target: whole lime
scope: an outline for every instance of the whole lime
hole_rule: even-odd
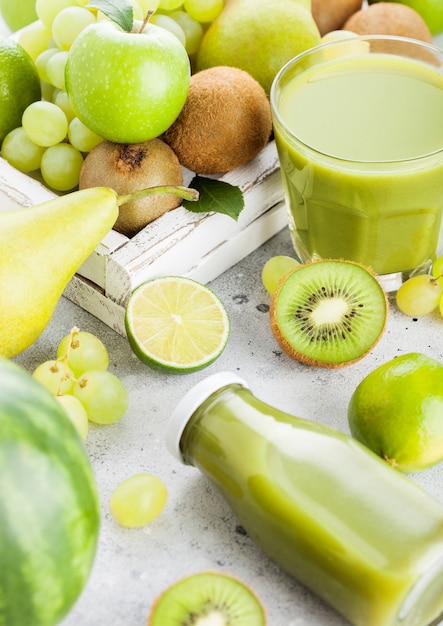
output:
[[[0,0],[0,12],[6,25],[13,31],[17,31],[33,21],[37,20],[37,16],[35,6],[35,0],[17,0],[13,1],[9,0]]]
[[[409,353],[393,359],[374,370],[359,383],[352,396],[348,408],[348,421],[351,432],[354,437],[393,466],[404,472],[417,472],[430,467],[443,460],[443,364],[432,358],[420,353]]]
[[[15,128],[21,126],[22,114],[28,105],[41,98],[41,83],[33,61],[25,50],[18,43],[4,36],[0,41],[0,142],[2,142],[5,136]]]

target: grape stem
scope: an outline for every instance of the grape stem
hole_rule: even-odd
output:
[[[63,366],[63,374],[60,379],[58,388],[57,392],[57,396],[63,395],[62,388],[62,383],[70,377],[68,373],[68,365],[69,353],[74,340],[75,336],[80,330],[78,327],[74,326],[70,332],[70,337],[66,353],[57,359],[57,361],[61,361]]]
[[[128,202],[134,201],[149,195],[168,193],[176,195],[186,200],[195,201],[199,199],[199,193],[196,189],[180,186],[162,185],[164,186],[159,186],[142,189],[126,195],[118,196],[117,201],[117,205],[120,206]]]

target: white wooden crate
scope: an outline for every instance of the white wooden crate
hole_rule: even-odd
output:
[[[219,213],[194,213],[181,206],[163,215],[130,239],[113,230],[109,232],[66,287],[64,295],[124,335],[124,311],[129,297],[133,290],[144,281],[157,276],[173,274],[191,277],[202,282],[209,282],[250,253],[283,228],[287,222],[275,142],[271,142],[252,162],[225,175],[220,179],[240,187],[243,193],[245,204],[238,221]],[[36,204],[57,196],[38,181],[19,172],[0,157],[0,211]],[[185,185],[189,183],[194,174],[184,170]]]

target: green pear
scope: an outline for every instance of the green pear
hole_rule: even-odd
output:
[[[67,283],[113,225],[118,217],[117,194],[108,188],[93,188],[72,193],[38,205],[0,213],[0,355],[11,357],[21,352],[32,344],[44,330],[48,323]]]
[[[17,355],[31,345],[45,329],[68,282],[116,222],[120,205],[152,193],[173,193],[189,200],[196,200],[198,196],[196,190],[181,187],[166,186],[144,189],[122,197],[113,190],[106,187],[96,187],[80,190],[35,206],[0,212],[0,354],[8,358]]]
[[[209,27],[205,33],[196,57],[196,71],[219,65],[235,66],[246,71],[254,77],[269,94],[273,79],[284,64],[298,54],[320,43],[320,34],[311,12],[309,0],[234,0],[230,0],[218,17]]]

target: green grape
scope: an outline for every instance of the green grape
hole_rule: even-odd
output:
[[[128,396],[127,391],[121,380],[109,371],[90,370],[90,371],[83,373],[81,377],[76,383],[73,390],[73,395],[81,401],[88,415],[88,419],[93,422],[99,424],[111,424],[122,418],[126,411],[128,406]]]
[[[78,432],[82,440],[85,440],[89,430],[89,424],[86,411],[80,401],[72,395],[68,394],[64,395],[56,395],[56,398],[65,411]]]
[[[175,10],[183,5],[184,0],[160,0],[158,7],[160,10],[169,11]]]
[[[37,58],[42,52],[48,48],[51,38],[51,32],[42,21],[36,20],[18,31],[17,40],[19,44],[23,47],[35,63]]]
[[[68,143],[61,143],[47,148],[42,157],[40,169],[43,179],[48,186],[57,191],[69,191],[77,187],[79,180],[80,172],[84,159],[82,153]]]
[[[180,25],[174,20],[167,15],[159,14],[155,14],[150,18],[150,23],[154,24],[158,26],[167,30],[176,36],[184,47],[186,44],[186,37],[184,32]]]
[[[58,358],[62,358],[67,357],[67,361],[69,366],[78,379],[84,372],[90,370],[99,370],[104,371],[108,368],[109,362],[109,357],[107,349],[100,339],[90,332],[73,329],[69,334],[65,336],[59,344],[57,350],[57,354]]]
[[[67,118],[63,111],[52,102],[40,101],[36,101],[28,106],[25,110],[22,117],[22,125],[26,133],[31,140],[38,145],[46,147],[55,145],[64,140],[67,134],[68,126]]]
[[[26,173],[34,171],[40,168],[41,161],[45,148],[36,144],[29,139],[22,127],[18,127],[8,133],[4,139],[1,147],[2,157],[14,167],[20,171]]]
[[[68,138],[72,146],[81,152],[89,152],[99,143],[104,139],[92,131],[75,116],[71,121],[68,128]]]
[[[51,102],[53,101],[54,93],[56,89],[54,86],[49,83],[45,81],[41,81],[41,88],[42,92],[41,99],[45,101]]]
[[[166,503],[167,497],[167,490],[162,480],[158,477],[154,475],[146,473],[141,473],[129,477],[119,483],[111,495],[110,504],[110,512],[115,521],[124,527],[133,528],[144,526],[156,518],[162,511]]]
[[[32,377],[38,381],[51,392],[54,396],[64,394],[71,393],[74,387],[74,376],[68,365],[57,360],[49,360],[40,364],[33,372]]]
[[[51,48],[48,48],[39,54],[35,61],[36,68],[38,72],[39,76],[42,81],[50,82],[47,72],[47,64],[50,58],[54,55],[59,52],[59,49],[55,47]]]
[[[55,17],[52,23],[52,36],[56,44],[60,49],[68,51],[79,34],[88,26],[92,24],[96,21],[95,15],[91,11],[84,7],[78,6],[70,6],[61,10]]]
[[[46,73],[48,78],[48,82],[60,90],[65,90],[65,68],[69,56],[69,52],[65,50],[60,50],[54,55],[53,55],[48,59],[46,67]]]
[[[178,10],[169,14],[169,17],[176,21],[183,30],[186,38],[185,46],[187,53],[191,56],[196,53],[199,48],[204,32],[202,25],[184,11]]]
[[[216,19],[221,12],[224,6],[223,0],[184,0],[184,8],[187,13],[197,21],[201,23],[206,23],[211,22]]]
[[[262,269],[262,282],[265,288],[271,296],[274,292],[281,278],[292,269],[294,269],[299,263],[292,257],[281,255],[277,255],[267,260]]]
[[[138,0],[138,4],[139,4],[142,10],[143,16],[146,16],[149,11],[155,11],[157,10],[159,6],[160,0]]]
[[[138,1],[136,0],[129,0],[129,1],[133,8],[133,19],[136,20],[141,20],[143,21],[145,17],[145,14],[142,9]]]
[[[439,301],[439,307],[440,313],[443,317],[443,297],[441,297]]]
[[[399,309],[408,316],[416,317],[426,315],[432,312],[439,304],[443,291],[439,281],[428,275],[419,275],[411,278],[401,285],[396,294],[396,302]]]
[[[432,270],[432,274],[434,278],[438,278],[439,279],[439,283],[443,286],[443,256],[439,256],[433,264]]]
[[[58,13],[66,7],[75,6],[80,4],[84,4],[84,2],[78,2],[75,0],[36,0],[35,9],[38,17],[45,25],[49,29],[51,29],[53,21]]]
[[[53,101],[65,114],[69,124],[75,116],[75,113],[73,109],[68,95],[66,91],[62,89],[58,89],[54,95]]]

